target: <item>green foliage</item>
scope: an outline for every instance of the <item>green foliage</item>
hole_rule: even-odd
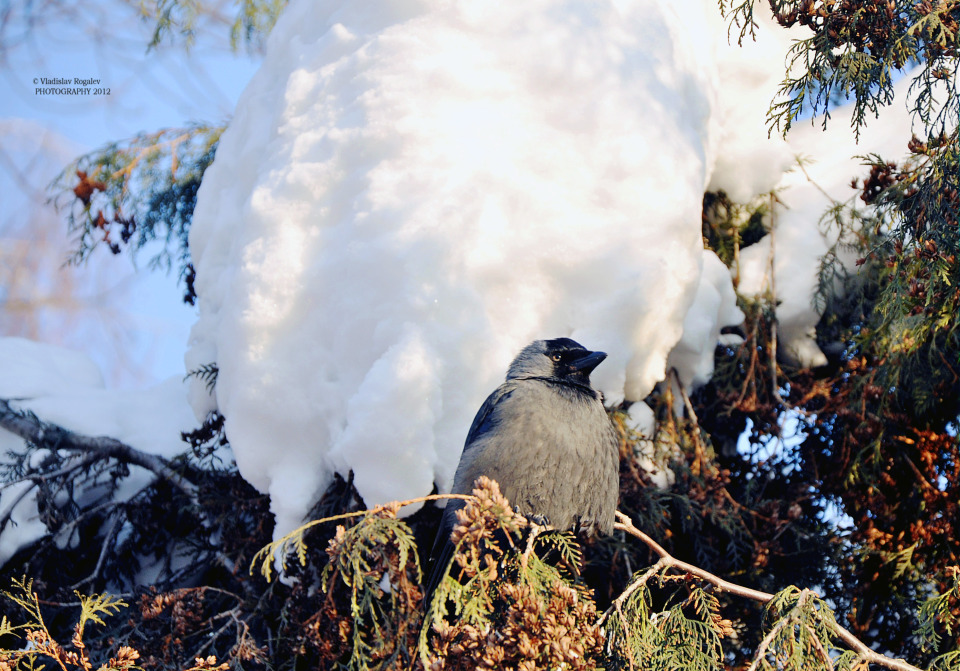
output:
[[[957,419],[960,412],[960,236],[957,220],[960,165],[956,128],[949,134],[909,139],[907,159],[894,163],[875,155],[864,158],[870,174],[856,184],[862,189],[857,199],[835,204],[822,220],[839,237],[838,245],[823,258],[817,302],[825,314],[817,330],[823,340],[841,345],[822,381],[811,380],[804,395],[809,431],[803,449],[806,464],[820,474],[817,490],[838,502],[854,522],[847,539],[855,543],[838,573],[843,584],[835,598],[864,630],[882,618],[882,635],[910,650],[917,644],[909,636],[915,625],[907,610],[912,600],[941,584],[929,585],[929,575],[940,573],[956,561],[955,553],[943,539],[956,536],[960,524]],[[844,259],[858,258],[856,273],[843,268]],[[845,605],[854,596],[860,605]]]
[[[703,231],[704,245],[715,252],[728,267],[738,270],[739,251],[757,242],[768,233],[763,219],[769,214],[769,206],[775,197],[773,194],[761,196],[746,206],[733,201],[723,192],[709,192],[704,195],[703,204]]]
[[[772,0],[770,4],[782,26],[802,25],[810,36],[794,43],[787,61],[791,67],[767,118],[785,133],[801,113],[824,113],[824,124],[833,105],[849,100],[853,106],[853,129],[856,134],[892,97],[898,71],[915,67],[910,93],[919,137],[903,137],[908,158],[865,156],[868,174],[852,182],[859,196],[832,205],[819,223],[837,242],[822,258],[815,306],[824,314],[816,332],[829,364],[815,370],[797,368],[777,351],[776,295],[756,303],[743,301],[745,344],[738,348],[719,348],[714,382],[701,392],[697,411],[715,443],[738,436],[749,421],[752,452],[772,461],[747,464],[721,458],[737,479],[759,477],[779,486],[792,483],[783,500],[793,500],[799,522],[821,545],[824,573],[810,582],[820,585],[856,632],[887,648],[918,655],[911,601],[945,587],[938,576],[956,561],[955,549],[943,539],[957,537],[960,520],[960,442],[956,432],[960,409],[960,234],[958,223],[957,59],[959,6],[957,2]],[[744,40],[757,28],[753,1],[719,2]],[[769,452],[761,447],[776,438],[785,417],[800,424],[803,438],[795,448]],[[736,500],[757,511],[756,484],[731,493]],[[725,250],[734,236],[704,235],[710,245]],[[864,660],[846,655],[839,668],[855,668]]]
[[[790,587],[775,596],[766,608],[766,616],[770,629],[757,650],[757,658],[760,662],[758,668],[771,671],[782,669],[833,669],[830,652],[832,634],[836,625],[832,612],[826,604],[810,591]]]
[[[376,513],[364,516],[360,523],[349,528],[339,526],[327,549],[330,561],[324,568],[322,575],[324,590],[328,594],[341,585],[348,590],[350,636],[348,640],[349,653],[342,663],[346,669],[357,670],[410,662],[413,653],[403,634],[415,632],[418,610],[420,573],[415,543],[409,528],[395,517],[396,509],[384,508]]]
[[[282,10],[287,4],[287,0],[239,0],[240,11],[231,28],[231,43],[234,49],[237,49],[242,41],[251,49],[262,49],[265,42]]]
[[[175,264],[186,285],[186,301],[193,303],[192,272],[188,243],[188,236],[198,189],[205,170],[212,162],[223,126],[194,125],[186,128],[165,130],[141,135],[123,143],[113,143],[77,159],[64,170],[51,186],[57,205],[66,209],[69,232],[75,236],[76,251],[69,261],[75,264],[84,263],[98,247],[106,247],[114,254],[119,254],[125,246],[133,254],[155,240],[164,242],[149,261],[150,268],[168,270]]]
[[[917,414],[938,414],[939,398],[948,399],[960,390],[956,380],[960,367],[960,286],[960,232],[957,225],[957,213],[960,208],[960,145],[955,128],[952,135],[932,138],[924,143],[914,138],[910,144],[912,155],[901,167],[875,156],[870,157],[871,175],[864,185],[863,199],[874,206],[874,230],[879,231],[866,255],[885,266],[884,280],[867,333],[860,336],[858,343],[862,348],[887,351],[896,365],[886,367],[880,384],[909,391],[911,402],[917,404]]]
[[[608,649],[617,657],[624,656],[626,665],[652,669],[689,669],[699,671],[710,671],[723,668],[722,636],[730,633],[729,622],[720,616],[720,602],[699,584],[680,580],[680,589],[673,589],[660,609],[654,607],[654,596],[649,586],[650,582],[676,586],[679,578],[664,573],[657,565],[642,574],[638,574],[637,579],[611,607],[607,623]]]
[[[153,37],[148,45],[152,48],[158,46],[166,36],[172,35],[174,31],[178,31],[188,47],[194,43],[196,22],[201,14],[201,4],[196,0],[156,0],[152,2],[142,0],[140,4],[140,10],[143,15],[156,21]]]
[[[203,19],[218,12],[219,8],[201,0],[141,0],[140,9],[143,16],[155,23],[150,48],[156,47],[166,39],[180,39],[188,49],[195,43],[197,33]],[[233,49],[238,49],[242,43],[251,51],[261,50],[281,11],[286,5],[286,0],[235,0],[236,16],[231,25],[230,36]]]
[[[4,596],[26,612],[28,623],[15,628],[32,626],[45,627],[38,597],[33,590],[33,580],[24,576],[19,579],[13,577],[12,582],[13,589],[9,591],[0,591]],[[15,627],[10,627],[7,631],[13,631]]]
[[[66,671],[88,666],[84,624],[114,625],[109,635],[99,638],[90,650],[107,658],[102,670],[131,669],[141,657],[152,665],[161,662],[154,647],[163,640],[178,647],[183,640],[217,640],[228,626],[236,630],[236,641],[222,664],[198,651],[191,669],[265,668],[380,669],[676,669],[712,671],[728,668],[732,652],[752,645],[744,639],[735,595],[758,598],[734,585],[721,601],[718,578],[698,569],[684,569],[663,560],[636,574],[603,615],[598,616],[591,591],[581,584],[582,550],[572,533],[534,528],[513,513],[493,481],[480,482],[455,526],[457,576],[447,576],[423,615],[417,545],[406,523],[396,518],[401,502],[346,516],[357,523],[338,526],[324,553],[315,552],[306,540],[308,532],[331,520],[318,520],[257,554],[252,566],[272,563],[276,550],[296,547],[304,567],[323,565],[317,574],[321,592],[304,603],[307,588],[298,587],[286,595],[265,584],[245,597],[213,587],[185,588],[163,594],[152,591],[140,597],[140,608],[124,623],[112,618],[127,602],[105,595],[79,596],[81,612],[71,629],[73,651],[60,646],[46,624],[31,580],[15,579],[7,596],[27,613],[26,623],[18,625],[0,619],[0,637],[24,630],[33,647],[21,651],[0,646],[0,662],[18,670],[34,668],[38,657],[50,657]],[[790,587],[765,599],[764,634],[741,664],[752,669],[835,669],[864,671],[863,650],[845,651],[834,646],[840,628],[829,605],[811,591]],[[921,608],[922,627],[917,634],[931,649],[942,646],[929,671],[955,669],[960,583],[954,569],[951,589],[928,599]],[[273,627],[274,656],[256,642],[256,630]],[[271,601],[286,614],[278,621],[268,616]],[[231,607],[221,599],[205,606],[206,595],[233,600]],[[153,623],[171,617],[166,634]],[[173,659],[164,659],[163,668],[183,668]],[[871,653],[874,664],[887,658]],[[227,621],[217,632],[214,622]]]
[[[75,592],[80,601],[81,611],[76,627],[78,633],[82,636],[85,627],[88,622],[93,622],[102,625],[106,624],[101,616],[112,616],[128,605],[123,601],[107,594],[101,595],[94,594],[87,596]]]
[[[809,29],[812,35],[793,44],[787,56],[787,74],[767,117],[771,124],[785,133],[802,114],[822,114],[825,125],[835,99],[851,100],[853,105],[853,127],[856,134],[879,109],[893,101],[893,86],[897,72],[912,64],[922,66],[911,84],[916,93],[914,110],[922,121],[938,133],[950,129],[960,114],[956,83],[957,48],[960,43],[960,4],[952,0],[915,2],[911,0],[898,0],[861,2],[857,0],[771,0],[770,4],[779,23],[788,27],[799,24]],[[740,41],[757,28],[753,15],[755,0],[719,0],[720,7],[740,29]]]
[[[85,626],[90,623],[105,625],[105,618],[115,615],[128,604],[110,595],[83,595],[78,593],[81,611],[72,629],[71,649],[64,647],[54,639],[45,623],[38,595],[33,590],[33,580],[23,578],[12,580],[13,589],[0,591],[3,596],[21,608],[26,614],[25,622],[16,626],[10,625],[5,615],[0,621],[0,638],[20,630],[25,630],[25,638],[28,645],[18,650],[0,649],[0,668],[21,671],[46,668],[40,662],[45,659],[53,661],[64,671],[75,669],[89,671],[93,668],[84,639]],[[105,662],[97,671],[123,671],[134,668],[139,655],[130,648],[120,647],[114,656]]]
[[[919,624],[916,634],[920,641],[920,646],[925,652],[938,654],[929,667],[930,671],[957,671],[960,667],[960,568],[952,566],[950,573],[951,581],[947,589],[926,599],[921,605],[919,613]]]

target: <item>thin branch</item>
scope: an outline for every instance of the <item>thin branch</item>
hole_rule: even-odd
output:
[[[695,459],[691,469],[695,476],[700,475],[705,457],[705,452],[702,440],[701,430],[696,412],[680,378],[679,373],[674,366],[671,370],[680,393],[689,419],[694,425],[692,433],[695,449]]]
[[[806,589],[801,592],[797,601],[791,611],[778,620],[767,634],[762,640],[755,653],[754,659],[747,671],[756,671],[763,659],[767,650],[779,632],[788,626],[793,626],[794,622],[793,614],[804,605],[810,596],[815,594],[811,591]]]
[[[756,590],[729,582],[703,569],[675,558],[649,536],[634,526],[630,518],[617,510],[616,514],[619,522],[615,524],[615,529],[620,529],[640,539],[661,558],[661,562],[668,568],[672,567],[701,578],[721,590],[740,596],[765,603],[774,598],[773,594]]]
[[[813,179],[805,168],[804,161],[799,158],[797,158],[796,162],[798,166],[803,173],[809,183],[834,205],[842,204],[830,195],[822,186]]]
[[[676,559],[654,540],[636,527],[628,516],[617,510],[616,514],[618,521],[614,527],[638,538],[660,557],[657,565],[673,568],[698,577],[724,591],[765,604],[773,599],[775,595],[729,582],[703,569]],[[902,660],[889,657],[875,652],[846,629],[834,621],[828,624],[832,634],[838,638],[866,661],[896,671],[922,671],[918,668]]]
[[[0,532],[3,531],[8,523],[12,518],[13,513],[16,508],[31,491],[37,488],[37,484],[33,482],[30,486],[25,487],[9,507],[4,515],[0,520]]]
[[[628,586],[613,602],[601,616],[598,621],[597,625],[601,626],[612,612],[615,609],[623,620],[624,616],[622,609],[622,604],[636,591],[645,584],[657,573],[662,569],[669,565],[662,558],[639,577],[631,582]]]
[[[95,455],[89,455],[84,458],[56,471],[44,473],[31,472],[19,478],[0,484],[0,491],[16,484],[26,482],[33,482],[37,484],[51,480],[55,478],[67,475],[77,470],[83,469],[97,461],[99,457]]]
[[[120,515],[113,515],[111,519],[111,523],[102,543],[101,550],[94,568],[90,575],[70,587],[71,590],[77,590],[85,584],[92,583],[98,578],[108,553],[111,549],[111,544],[120,525]]]
[[[776,230],[777,226],[775,204],[774,200],[775,196],[771,192],[770,197],[770,225],[769,284],[773,309],[773,318],[771,322],[770,357],[770,378],[772,396],[787,409],[791,407],[781,396],[779,392],[777,350],[778,335],[777,331],[779,318],[776,313],[777,302],[776,281],[775,277],[776,273],[775,259],[776,255]]]
[[[0,399],[0,427],[38,446],[53,450],[65,449],[88,454],[92,453],[104,458],[111,457],[123,462],[140,466],[154,473],[159,477],[166,480],[186,494],[193,503],[197,503],[197,486],[171,469],[165,460],[155,455],[140,451],[118,440],[108,437],[91,437],[75,433],[57,425],[43,422],[36,418],[14,410],[5,399]]]

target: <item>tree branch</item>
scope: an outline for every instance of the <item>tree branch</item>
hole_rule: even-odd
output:
[[[0,399],[0,427],[38,446],[52,450],[70,450],[81,453],[96,454],[103,458],[113,458],[119,461],[136,465],[146,469],[172,484],[188,496],[193,503],[197,503],[197,486],[171,469],[165,460],[160,457],[140,451],[118,440],[108,437],[91,437],[75,433],[57,425],[43,422],[35,417],[15,410],[10,406],[7,400]]]
[[[86,456],[82,460],[76,461],[65,467],[53,472],[41,473],[32,472],[27,474],[22,477],[0,484],[0,490],[6,489],[14,485],[26,482],[31,482],[37,484],[70,474],[75,471],[83,469],[97,461],[99,457],[95,454]]]
[[[7,509],[2,518],[0,518],[0,534],[5,529],[7,524],[10,522],[15,509],[28,494],[37,487],[36,483],[33,483],[29,486],[25,487]]]
[[[611,604],[599,619],[597,625],[601,627],[610,614],[616,610],[623,620],[624,616],[622,609],[622,604],[637,590],[648,582],[651,577],[667,566],[667,563],[661,558],[658,562],[645,571],[643,575],[631,582],[628,586]]]
[[[801,608],[810,597],[814,595],[812,591],[804,589],[800,594],[797,602],[788,614],[780,618],[762,640],[755,653],[755,657],[747,671],[756,671],[761,663],[769,647],[779,632],[788,626],[792,627],[795,623],[793,614]],[[828,657],[829,668],[833,668]]]
[[[627,515],[617,511],[616,515],[618,520],[615,527],[639,539],[661,558],[655,565],[659,567],[674,568],[702,579],[723,591],[766,604],[773,599],[775,595],[736,584],[723,579],[703,569],[676,559],[654,540],[635,526]],[[846,629],[834,621],[829,624],[832,633],[866,661],[896,671],[922,671],[918,668],[902,660],[889,657],[875,652]],[[649,571],[638,580],[646,582],[651,575]],[[600,620],[602,622],[608,614],[604,613]]]

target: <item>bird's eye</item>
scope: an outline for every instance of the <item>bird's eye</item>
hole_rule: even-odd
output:
[[[557,362],[561,361],[561,357],[562,358],[560,354],[553,354],[551,357],[554,362]]]

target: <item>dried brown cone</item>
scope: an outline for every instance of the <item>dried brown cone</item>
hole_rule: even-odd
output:
[[[479,567],[481,560],[481,553],[491,553],[495,557],[501,556],[506,548],[501,547],[498,532],[506,532],[508,542],[528,526],[527,520],[512,510],[508,501],[501,493],[497,482],[485,476],[481,476],[476,482],[472,493],[475,499],[468,500],[465,506],[456,512],[457,522],[451,534],[451,542],[461,546],[455,558],[459,566],[466,571],[468,576],[476,573],[472,567]]]
[[[434,649],[437,653],[428,661],[427,668],[434,670],[531,670],[549,668],[563,668],[575,670],[590,670],[598,668],[604,642],[603,632],[597,625],[596,607],[588,593],[581,592],[558,580],[549,587],[548,594],[539,594],[527,583],[514,584],[504,582],[497,584],[497,602],[502,605],[487,624],[479,625],[459,623],[452,625],[444,622],[435,627]]]

